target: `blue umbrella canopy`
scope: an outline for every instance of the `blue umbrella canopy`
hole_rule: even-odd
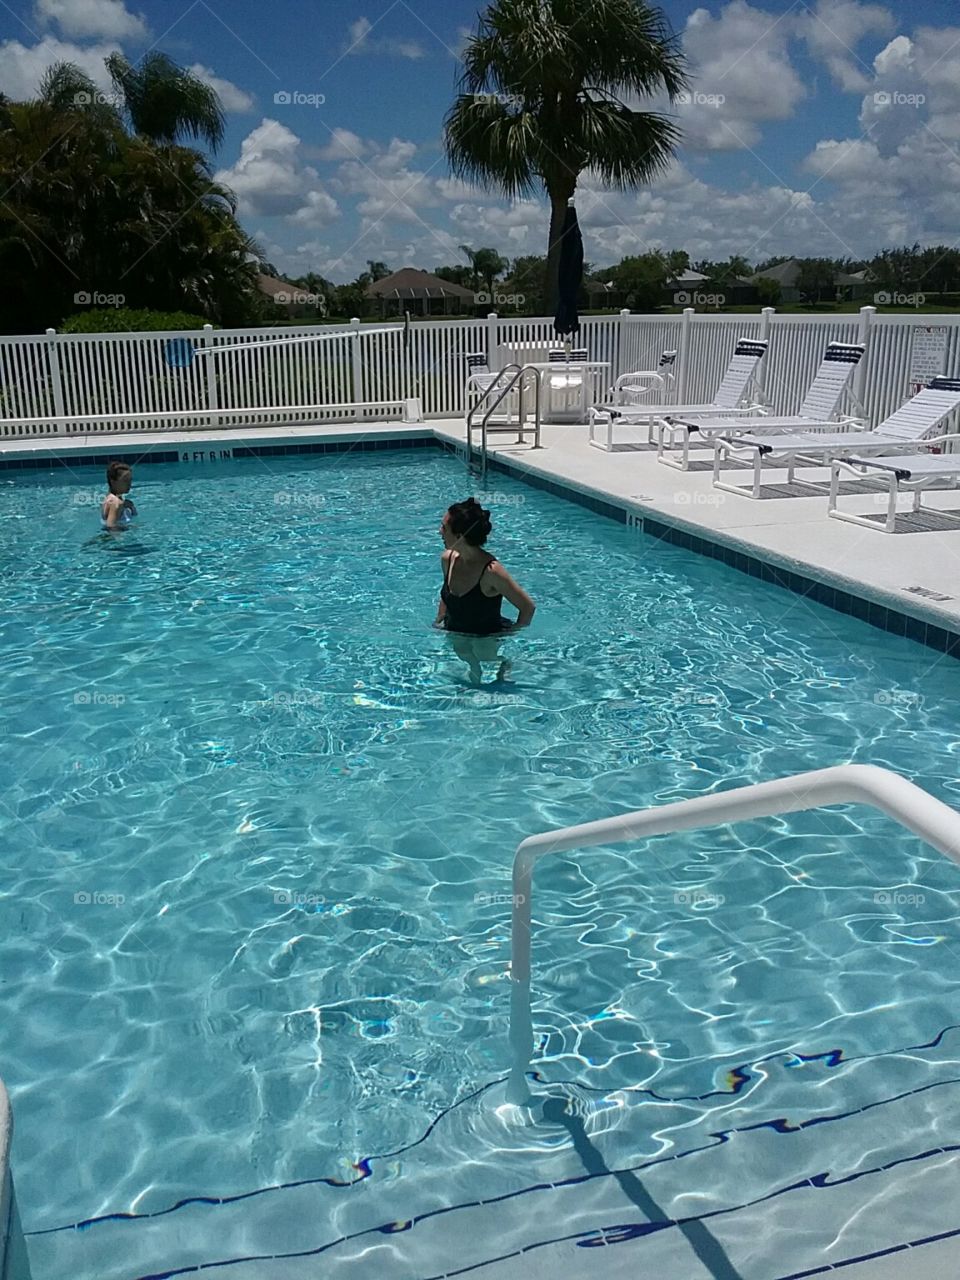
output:
[[[583,242],[575,207],[571,204],[566,211],[561,240],[558,286],[558,304],[554,322],[555,332],[561,336],[576,333],[581,328],[577,309],[579,292],[582,281],[584,261]]]

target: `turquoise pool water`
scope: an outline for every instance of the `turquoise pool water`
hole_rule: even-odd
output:
[[[481,488],[452,456],[419,451],[138,468],[139,527],[115,538],[97,535],[99,472],[19,474],[0,480],[0,683],[5,729],[0,763],[0,1072],[10,1089],[17,1125],[13,1170],[27,1233],[116,1213],[155,1214],[190,1196],[228,1197],[294,1180],[353,1178],[365,1159],[416,1142],[445,1107],[507,1072],[509,869],[517,841],[541,830],[846,760],[889,766],[956,805],[960,664],[497,475],[485,489],[496,521],[492,547],[540,606],[532,631],[504,642],[510,678],[475,690],[445,636],[431,629],[439,583],[439,519],[447,504]],[[955,1021],[960,870],[877,815],[850,808],[560,857],[537,870],[533,960],[539,1073],[588,1099],[629,1087],[700,1099],[661,1125],[660,1145],[713,1122],[711,1093],[747,1064],[772,1063],[753,1101],[756,1117],[823,1104],[801,1090],[794,1068],[811,1055],[870,1060],[930,1042]],[[480,1124],[451,1140],[438,1130],[432,1160],[462,1166],[508,1139]],[[948,1091],[910,1138],[921,1152],[959,1118]],[[873,1101],[862,1074],[851,1073],[847,1109]],[[923,1078],[958,1075],[952,1049]],[[78,1280],[106,1274],[74,1263]],[[38,1260],[51,1237],[31,1237]]]

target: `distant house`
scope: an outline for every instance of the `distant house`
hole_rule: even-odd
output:
[[[305,316],[316,316],[318,307],[323,315],[326,311],[326,299],[319,303],[316,299],[319,295],[311,295],[298,284],[260,273],[258,277],[258,290],[276,306],[279,314],[293,318]]]
[[[775,280],[781,287],[780,301],[788,303],[803,301],[798,285],[802,264],[800,260],[793,258],[775,266],[767,268],[751,277],[753,284],[763,278]],[[871,300],[877,286],[870,277],[869,268],[853,273],[836,272],[833,281],[836,300],[840,301]]]
[[[477,305],[483,305],[483,295],[423,271],[411,268],[404,268],[369,285],[365,291],[366,297],[379,306],[380,314],[385,317],[395,311],[400,316],[406,311],[418,315],[473,313]],[[486,310],[495,309],[491,304]]]

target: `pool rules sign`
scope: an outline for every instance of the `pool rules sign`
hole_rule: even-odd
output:
[[[916,394],[934,378],[947,372],[946,365],[947,342],[949,330],[947,326],[918,326],[913,329],[913,337],[910,366],[910,374],[911,394]]]

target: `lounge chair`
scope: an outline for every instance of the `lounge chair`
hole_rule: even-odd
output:
[[[745,424],[744,429],[757,434],[777,433],[801,430],[825,430],[842,425],[861,424],[863,419],[847,415],[838,415],[839,405],[853,371],[857,367],[865,349],[862,344],[830,342],[797,415],[788,416],[762,416]],[[699,417],[688,413],[682,418],[676,412],[664,414],[657,436],[657,460],[685,471],[689,466],[689,445],[692,434],[710,444],[718,436],[736,434],[737,430],[729,420]],[[679,451],[679,460],[669,455],[675,451]]]
[[[912,513],[922,511],[922,491],[952,489],[960,487],[960,454],[944,455],[921,453],[901,453],[872,459],[853,455],[832,461],[828,513],[831,517],[873,528],[878,528],[878,522],[866,516],[838,509],[839,487],[842,473],[846,472],[878,486],[881,493],[885,486],[888,495],[886,516],[881,529],[889,534],[895,531],[898,498],[901,492],[912,493]],[[939,511],[938,515],[959,518],[954,513]],[[939,438],[956,440],[956,436]]]
[[[955,436],[931,436],[941,422],[960,407],[960,379],[938,377],[881,423],[876,429],[796,433],[765,437],[748,433],[719,437],[715,443],[713,483],[716,488],[756,499],[760,498],[763,466],[768,463],[787,465],[787,483],[795,482],[795,466],[824,466],[852,456],[863,460],[868,455],[900,457],[910,454],[911,461],[920,455],[909,451],[927,449]],[[753,463],[753,479],[750,489],[720,480],[721,464],[727,457]]]
[[[613,430],[616,423],[627,425],[648,425],[648,443],[652,426],[667,414],[671,416],[697,414],[712,416],[741,417],[755,413],[761,407],[756,403],[747,403],[750,388],[756,377],[757,367],[767,349],[767,340],[740,338],[712,402],[704,404],[673,405],[661,403],[624,404],[619,406],[599,405],[590,410],[589,444],[609,452],[613,450]],[[606,439],[599,438],[602,430]]]

